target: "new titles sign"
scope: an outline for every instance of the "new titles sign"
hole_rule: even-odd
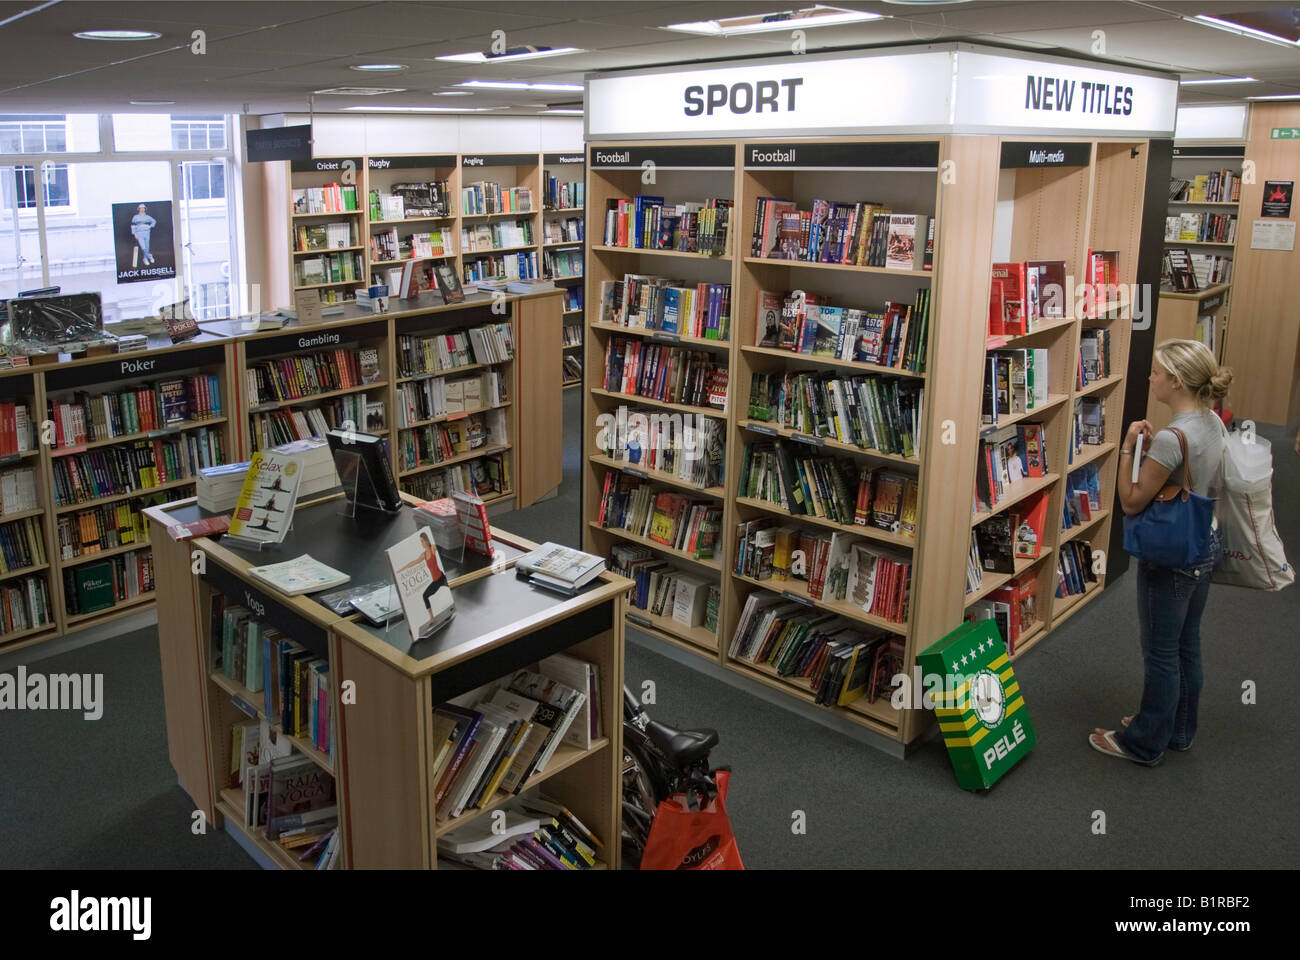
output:
[[[780,59],[660,70],[636,75],[594,75],[588,78],[586,97],[587,139],[699,137],[753,134],[819,135],[876,132],[970,133],[1059,131],[1073,135],[1110,134],[1170,136],[1175,128],[1178,86],[1175,78],[1047,57],[1013,56],[964,43],[925,46],[913,52],[869,51],[850,57],[841,54],[788,56]]]
[[[993,619],[964,624],[917,655],[917,662],[924,675],[946,678],[934,709],[959,784],[963,789],[976,790],[989,788],[1034,748],[1037,740],[1003,642]]]

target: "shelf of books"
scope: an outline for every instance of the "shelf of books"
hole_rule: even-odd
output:
[[[367,194],[367,278],[387,285],[391,297],[397,297],[403,288],[403,270],[411,263],[414,283],[419,290],[437,289],[431,270],[436,263],[449,262],[458,275],[460,242],[456,201],[459,194],[460,173],[457,154],[414,156],[366,156]]]
[[[286,443],[324,435],[333,429],[351,429],[364,433],[387,433],[392,381],[388,352],[388,321],[384,319],[313,331],[254,334],[236,343],[240,372],[239,399],[243,456]]]
[[[965,618],[997,616],[1013,655],[1045,639],[1086,555],[1108,535],[1125,367],[1146,144],[1082,140],[1049,144],[994,137],[894,137],[776,142],[604,143],[589,152],[588,295],[594,305],[585,329],[587,420],[584,546],[636,581],[627,623],[893,739],[911,742],[930,720],[925,712],[891,707],[891,678]],[[710,283],[723,287],[729,335],[712,333]],[[1098,286],[1097,305],[1075,303],[1076,276]],[[726,211],[725,241],[712,245],[710,227]],[[1096,594],[1084,572],[1076,605]],[[720,423],[725,434],[701,440],[704,423]],[[654,166],[653,186],[640,179],[646,160]],[[1058,577],[1069,575],[1054,611]]]
[[[735,501],[725,603],[726,664],[891,737],[898,737],[901,714],[890,706],[888,681],[905,656],[910,627],[909,589],[919,532],[919,502],[926,407],[930,283],[933,273],[933,245],[926,246],[939,204],[937,140],[816,142],[789,151],[784,144],[743,144],[737,242],[737,347],[734,368],[735,417],[728,436],[728,491]]]
[[[542,184],[543,215],[541,240],[544,254],[575,250],[581,255],[585,245],[585,154],[579,151],[572,153],[548,153],[543,155]],[[580,387],[583,381],[583,285],[579,283],[563,283],[563,330],[562,381],[564,389]],[[554,275],[555,269],[547,270],[547,276]]]
[[[201,664],[207,679],[205,698],[208,718],[210,766],[217,810],[230,828],[280,869],[341,869],[347,865],[346,831],[339,829],[344,800],[335,761],[337,736],[335,677],[338,673],[325,630],[294,614],[274,596],[248,587],[223,570],[214,570],[198,592],[201,613],[199,635]]]
[[[512,478],[516,476],[513,439],[517,432],[518,375],[515,362],[516,322],[485,308],[395,319],[395,338],[389,364],[396,371],[393,420],[387,424],[399,488],[425,500],[442,498],[460,490],[476,493],[488,504],[513,497]]]
[[[462,155],[459,217],[462,281],[534,279],[541,277],[540,230],[541,164],[539,154],[511,154],[507,155]]]
[[[44,446],[49,471],[51,556],[62,620],[67,626],[89,626],[137,611],[155,596],[155,570],[143,509],[192,496],[199,470],[237,460],[237,444],[233,439],[228,344],[207,344],[161,352],[147,360],[116,358],[99,363],[49,370],[43,374],[45,418],[50,431]]]
[[[40,378],[30,371],[9,373],[0,379],[0,601],[0,654],[47,639],[59,630],[61,621],[57,577],[53,576],[54,545],[49,534],[52,507],[39,448],[43,385]]]
[[[288,215],[289,256],[291,279],[290,293],[315,289],[323,303],[340,303],[354,298],[356,288],[368,283],[364,160],[360,156],[293,161],[289,166]]]
[[[1174,147],[1166,224],[1160,307],[1157,317],[1156,343],[1171,338],[1200,340],[1222,361],[1229,316],[1233,262],[1240,229],[1239,210],[1245,145],[1240,143],[1180,144]],[[1160,419],[1159,428],[1165,421],[1152,397],[1151,409]]]
[[[646,144],[589,158],[586,192],[586,298],[593,306],[587,314],[582,365],[587,392],[583,548],[606,557],[611,569],[636,581],[627,606],[627,619],[641,629],[717,661],[720,657],[729,511],[725,489],[727,419],[730,414],[734,333],[733,262],[729,252],[735,241],[733,211],[738,193],[735,143],[698,145]],[[646,161],[655,165],[652,186],[642,181]]]

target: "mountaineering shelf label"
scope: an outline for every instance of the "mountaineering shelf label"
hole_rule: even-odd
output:
[[[935,713],[960,787],[969,790],[988,789],[1034,747],[1037,740],[1003,642],[993,619],[964,624],[919,654],[917,661],[925,677],[943,677],[942,690],[935,693]]]

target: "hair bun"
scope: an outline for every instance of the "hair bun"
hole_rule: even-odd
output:
[[[1233,374],[1230,368],[1220,367],[1207,384],[1206,387],[1211,396],[1216,400],[1222,400],[1227,394],[1233,379]]]

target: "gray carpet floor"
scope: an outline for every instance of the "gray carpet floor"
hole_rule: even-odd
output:
[[[1040,741],[1035,751],[988,793],[968,794],[957,788],[941,742],[929,742],[901,761],[667,658],[630,630],[625,679],[633,686],[653,678],[659,696],[651,715],[678,726],[709,725],[722,735],[714,759],[734,769],[729,809],[745,864],[752,868],[944,867],[1185,868],[1293,867],[1300,858],[1295,772],[1300,751],[1291,735],[1289,690],[1300,611],[1300,587],[1270,595],[1223,587],[1213,587],[1202,628],[1206,679],[1196,748],[1150,769],[1104,757],[1087,746],[1086,735],[1095,725],[1112,726],[1136,706],[1142,685],[1131,571],[1017,664],[1017,674]],[[94,723],[73,714],[6,712],[0,721],[0,868],[61,867],[250,868],[251,860],[225,834],[192,835],[190,802],[178,787],[167,757],[156,631],[149,628],[40,661],[40,671],[104,673],[106,712]],[[495,518],[493,523],[534,539],[577,543],[580,395],[566,391],[565,485],[554,500]],[[1300,553],[1300,459],[1290,449],[1294,432],[1260,428],[1275,444],[1275,500],[1279,528],[1294,560]],[[1242,704],[1242,683],[1257,684],[1257,704]],[[1098,810],[1105,816],[1105,833],[1094,833]],[[801,811],[806,831],[791,829]]]

